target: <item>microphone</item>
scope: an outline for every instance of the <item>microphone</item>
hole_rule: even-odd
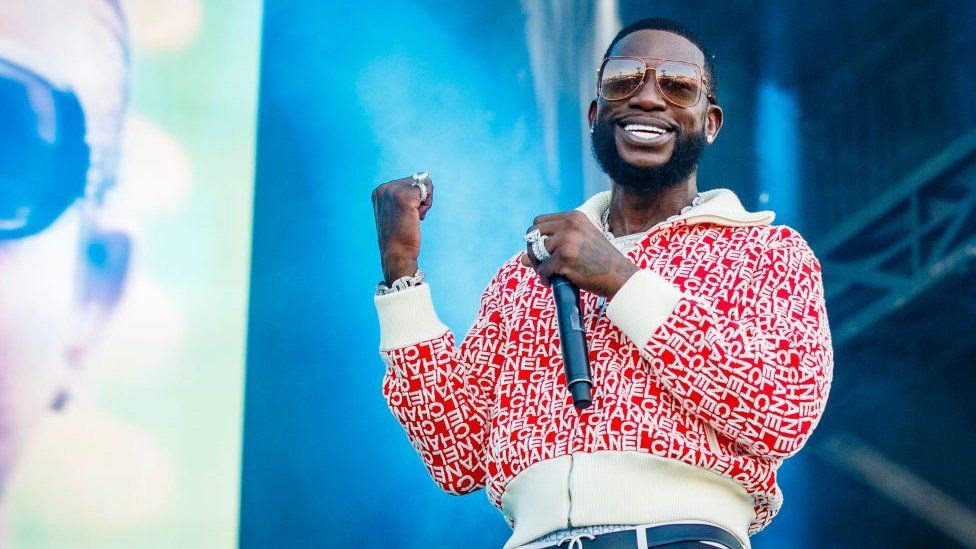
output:
[[[567,384],[577,411],[587,408],[591,405],[591,395],[592,385],[588,353],[579,302],[579,288],[573,284],[563,275],[552,275],[550,279],[555,303]]]

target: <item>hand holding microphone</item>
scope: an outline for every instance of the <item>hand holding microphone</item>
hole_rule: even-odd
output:
[[[592,383],[589,374],[589,364],[579,303],[579,290],[583,289],[611,299],[628,279],[637,271],[637,267],[609,242],[602,232],[579,211],[545,215],[535,219],[526,236],[527,250],[522,263],[535,269],[543,284],[552,286],[555,301],[567,382],[576,407],[582,410],[590,405]]]

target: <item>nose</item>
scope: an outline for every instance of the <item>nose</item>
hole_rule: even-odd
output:
[[[656,75],[654,69],[648,69],[645,73],[645,78],[639,89],[628,99],[629,106],[649,111],[656,110],[663,110],[667,108],[667,102],[658,90],[656,82]]]

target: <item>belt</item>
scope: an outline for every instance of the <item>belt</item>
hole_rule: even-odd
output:
[[[707,524],[670,524],[657,526],[643,527],[598,535],[582,534],[568,537],[559,542],[558,546],[562,547],[568,542],[568,549],[612,549],[635,548],[642,549],[665,548],[672,544],[684,542],[705,541],[717,543],[729,549],[743,549],[741,542],[731,533],[719,527]]]

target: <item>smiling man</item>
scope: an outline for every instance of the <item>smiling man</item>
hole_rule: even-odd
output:
[[[820,419],[831,383],[832,353],[818,262],[802,237],[787,226],[772,226],[773,212],[747,212],[730,190],[697,190],[698,157],[720,132],[724,116],[718,104],[715,73],[706,47],[691,31],[668,19],[647,19],[623,29],[611,43],[600,68],[597,95],[589,110],[594,156],[612,180],[612,191],[596,194],[575,211],[538,216],[527,233],[528,247],[503,265],[484,292],[477,320],[460,346],[435,313],[428,286],[418,268],[420,223],[433,203],[433,185],[425,173],[380,185],[372,194],[384,274],[375,299],[381,326],[381,354],[387,365],[383,389],[390,406],[436,482],[451,493],[467,493],[483,487],[514,529],[506,547],[537,548],[569,544],[573,548],[749,548],[749,536],[767,525],[784,502],[775,475],[783,460],[800,450]],[[581,305],[594,386],[592,407],[577,412],[567,389],[549,280],[562,273],[581,289]]]

